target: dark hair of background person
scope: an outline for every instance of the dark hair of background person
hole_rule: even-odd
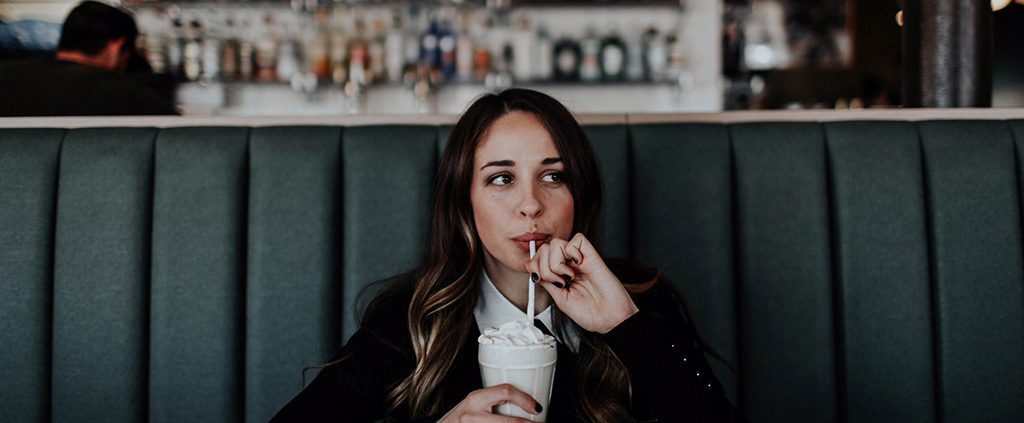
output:
[[[388,287],[369,304],[363,316],[364,324],[385,300],[411,288],[413,292],[408,311],[408,327],[416,357],[414,371],[388,395],[392,410],[407,406],[413,418],[439,413],[441,405],[440,386],[475,324],[472,318],[478,296],[478,281],[483,263],[483,247],[476,230],[470,198],[475,152],[488,130],[496,120],[514,111],[530,113],[547,129],[564,164],[567,185],[574,201],[573,232],[583,234],[593,241],[597,239],[597,221],[602,201],[602,185],[595,156],[587,137],[571,113],[556,100],[542,93],[524,89],[509,89],[496,94],[487,94],[477,99],[460,118],[453,128],[434,181],[432,215],[427,258],[419,268],[383,281]],[[628,412],[630,399],[629,376],[624,366],[598,335],[580,329],[581,341],[576,372],[580,379],[577,409],[580,414],[596,421],[633,421]]]
[[[134,19],[130,14],[118,8],[94,1],[84,1],[70,12],[63,25],[61,36],[57,50],[78,51],[88,55],[99,54],[107,43],[118,38],[125,38],[125,42],[122,47],[123,50],[133,49],[138,32]]]

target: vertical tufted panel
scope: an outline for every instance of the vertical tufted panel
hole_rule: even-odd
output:
[[[932,422],[936,420],[933,384],[931,297],[929,280],[925,198],[919,140],[916,126],[905,122],[845,122],[826,124],[832,186],[835,257],[837,318],[840,322],[837,355],[844,369],[839,388],[845,395],[845,421],[852,423],[889,421],[910,422]]]
[[[250,422],[265,422],[302,388],[303,367],[324,363],[339,345],[340,257],[340,175],[339,162],[341,127],[271,127],[253,129],[250,138],[250,171],[248,210],[245,383],[246,388],[245,419]]]
[[[342,152],[344,173],[344,257],[342,322],[344,340],[358,328],[356,299],[368,284],[411,269],[422,262],[427,246],[433,176],[436,167],[437,129],[432,126],[370,126],[347,128]],[[369,300],[380,286],[374,286],[364,294],[363,299]]]
[[[598,161],[599,170],[602,178],[604,198],[598,228],[599,236],[598,240],[603,256],[627,258],[631,256],[629,229],[631,203],[630,202],[629,148],[627,127],[623,125],[596,125],[584,127]]]
[[[632,143],[632,182],[634,213],[632,230],[636,257],[645,262],[660,267],[686,297],[693,310],[695,323],[704,340],[735,366],[737,359],[734,277],[731,185],[732,181],[728,131],[725,126],[714,124],[661,124],[657,125],[636,125],[630,128]],[[737,376],[718,361],[709,358],[714,371],[735,404],[737,399]]]
[[[248,128],[174,128],[160,131],[156,142],[154,187],[151,336],[150,343],[150,422],[211,421],[240,421],[243,414],[243,389],[245,269],[245,238]]]
[[[820,125],[807,123],[769,123],[732,125],[737,199],[740,279],[738,286],[740,345],[742,374],[741,400],[749,419],[760,422],[832,422],[837,420],[836,409],[832,284],[828,200],[823,132]]]
[[[966,121],[936,121],[919,124],[923,145],[930,212],[935,322],[937,326],[937,358],[942,420],[947,423],[975,421],[998,422],[1019,421],[1024,414],[1024,300],[1018,180],[1012,135],[1004,122]]]
[[[74,421],[135,422],[146,420],[147,401],[150,229],[152,197],[153,145],[156,130],[147,128],[128,129],[73,129],[66,134],[61,159],[56,234],[53,331],[52,418],[56,422]]]
[[[53,263],[53,234],[60,149],[64,131],[57,129],[2,129],[0,133],[0,346],[0,421],[21,422],[49,421],[52,275]]]
[[[1015,139],[1017,182],[1018,210],[1024,209],[1024,120],[1007,121]],[[1010,346],[1011,350],[1015,348],[1017,357],[1015,373],[1011,372],[1009,377],[1015,381],[1015,385],[1020,389],[1024,386],[1024,366],[1018,359],[1024,355],[1024,340],[1017,338],[1016,347]],[[1016,406],[1011,406],[1011,416],[1019,420],[1024,420],[1024,395],[1020,395]],[[1010,296],[1016,295],[1024,305],[1024,278],[1021,278],[1015,287],[1011,284]],[[1024,324],[1018,318],[1018,334],[1024,332],[1020,329]],[[1023,304],[1017,307],[1024,307]]]
[[[443,155],[443,154],[448,142],[448,140],[452,132],[454,125],[441,125],[437,127],[437,156],[439,160]]]

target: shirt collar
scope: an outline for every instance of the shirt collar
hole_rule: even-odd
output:
[[[496,287],[487,274],[486,270],[482,269],[480,273],[479,283],[479,294],[477,304],[474,310],[474,314],[480,334],[490,327],[498,328],[501,324],[523,317],[523,312],[503,295]],[[579,337],[575,330],[574,325],[567,324],[563,318],[562,331],[554,330],[553,318],[555,308],[553,304],[535,316],[549,329],[559,342],[566,344],[565,340],[561,339],[559,332],[563,332],[568,340],[568,344],[573,351],[578,351]],[[535,289],[544,289],[539,286]]]

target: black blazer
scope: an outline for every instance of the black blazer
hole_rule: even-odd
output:
[[[724,396],[720,383],[712,373],[691,326],[684,316],[679,298],[656,270],[625,262],[609,260],[609,265],[623,283],[639,293],[631,293],[639,312],[602,337],[628,369],[632,386],[632,416],[641,421],[675,422],[698,421],[717,422],[742,421],[741,417]],[[411,421],[407,409],[387,411],[386,394],[412,372],[415,362],[411,341],[406,329],[406,311],[412,294],[409,290],[382,301],[373,314],[332,359],[346,358],[339,363],[324,368],[314,381],[279,411],[271,422],[372,421],[384,418],[388,421]],[[471,335],[467,337],[451,369],[440,386],[443,408],[438,415],[421,418],[416,421],[436,421],[473,391],[482,387],[477,358],[477,325],[473,322]],[[576,410],[577,377],[574,353],[560,346],[552,400],[548,407],[548,422],[582,421]]]

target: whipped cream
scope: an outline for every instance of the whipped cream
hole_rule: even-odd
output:
[[[498,328],[488,328],[479,336],[478,341],[481,344],[485,344],[505,346],[548,346],[556,344],[555,338],[549,335],[545,335],[541,330],[536,328],[525,316],[523,317],[503,324]]]

